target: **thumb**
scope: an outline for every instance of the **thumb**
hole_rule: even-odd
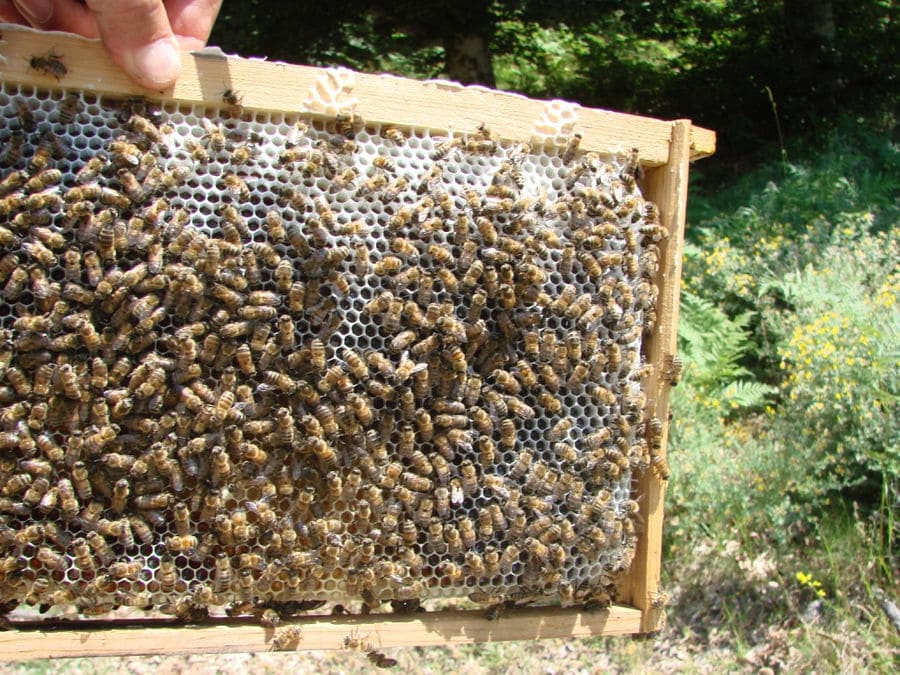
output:
[[[172,30],[162,0],[87,0],[86,4],[94,16],[101,39],[116,63],[141,85],[151,89],[165,89],[173,84],[180,72],[180,58],[177,42]]]

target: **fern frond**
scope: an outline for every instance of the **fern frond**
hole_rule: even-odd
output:
[[[745,312],[731,319],[714,304],[689,292],[684,292],[682,296],[681,318],[679,328],[680,351],[686,363],[691,365],[692,378],[702,386],[718,388],[732,380],[750,374],[738,364],[752,344],[746,328],[753,316],[753,312]]]
[[[773,394],[778,390],[774,387],[758,382],[743,380],[737,380],[732,382],[721,391],[721,399],[733,406],[744,408],[755,407],[762,405],[765,401],[766,397]]]

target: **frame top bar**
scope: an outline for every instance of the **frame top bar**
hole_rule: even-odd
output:
[[[229,56],[215,48],[182,54],[182,72],[174,87],[163,91],[150,91],[137,86],[113,63],[100,42],[65,33],[40,31],[0,23],[0,78],[6,82],[51,88],[66,88],[97,93],[179,100],[221,107],[226,90],[241,96],[243,107],[288,114],[335,114],[328,106],[340,104],[340,100],[328,100],[329,90],[340,90],[341,98],[369,123],[428,129],[450,133],[470,133],[483,124],[502,139],[522,141],[546,136],[547,130],[581,134],[581,148],[605,154],[626,152],[637,146],[642,165],[650,167],[667,163],[673,122],[585,107],[563,101],[544,101],[478,86],[464,86],[444,80],[421,81],[394,76],[357,73],[344,69],[329,69]],[[691,160],[706,157],[715,151],[715,133],[709,130],[691,126]],[[30,57],[52,53],[59,55],[68,72],[57,79],[29,68]]]

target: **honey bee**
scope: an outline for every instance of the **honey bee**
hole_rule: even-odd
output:
[[[227,173],[223,175],[222,183],[224,188],[242,202],[247,202],[250,198],[250,190],[244,180],[234,173]]]
[[[40,143],[29,163],[28,168],[32,175],[36,174],[46,169],[53,158],[60,156],[64,153],[64,148],[58,138],[51,132],[47,132],[42,135]],[[37,208],[42,208],[38,205]]]
[[[59,183],[62,177],[62,172],[58,169],[45,169],[31,176],[25,184],[24,188],[26,192],[32,192],[30,193],[40,192]]]
[[[463,578],[463,571],[461,567],[452,561],[446,560],[438,565],[435,571],[438,576],[442,579],[447,579],[452,584],[460,582]]]
[[[23,496],[23,501],[30,506],[33,506],[39,502],[50,487],[49,480],[45,477],[41,476],[33,481],[26,490]],[[26,468],[24,465],[22,468]]]
[[[199,164],[205,164],[209,163],[211,159],[209,153],[204,145],[192,139],[187,139],[184,144],[185,148],[193,161]]]
[[[210,455],[211,463],[210,478],[213,484],[217,486],[221,486],[234,469],[228,454],[224,447],[220,446],[216,446],[212,448]]]
[[[485,562],[482,556],[474,551],[469,550],[465,552],[464,557],[465,565],[469,573],[469,575],[477,579],[487,576]]]
[[[567,139],[566,144],[561,154],[562,161],[567,164],[573,161],[579,148],[580,143],[582,139],[582,135],[577,132]]]
[[[389,173],[395,173],[397,169],[395,162],[389,157],[385,155],[378,155],[372,161],[372,165]]]
[[[413,219],[415,212],[409,206],[405,206],[398,209],[396,213],[392,215],[389,221],[389,228],[391,232],[397,232],[410,223]]]
[[[434,263],[442,265],[448,265],[452,263],[453,259],[453,255],[449,248],[439,244],[433,243],[428,245],[427,252]]]
[[[476,226],[481,237],[483,244],[487,246],[494,246],[498,240],[498,234],[491,220],[483,216],[480,216],[475,219]]]
[[[259,620],[261,625],[266,628],[276,628],[281,622],[281,615],[272,608],[264,608],[259,614]]]
[[[24,289],[29,277],[28,273],[23,267],[18,267],[13,269],[7,280],[2,293],[4,299],[12,302],[18,299]]]
[[[18,164],[22,158],[22,154],[26,139],[25,134],[20,131],[14,131],[9,137],[7,146],[3,156],[2,162],[5,166],[12,167]],[[0,187],[0,194],[7,194],[23,184],[26,180],[27,175],[25,172],[15,171],[4,178]],[[16,200],[15,202],[8,202],[10,211],[14,203],[21,205],[21,200]]]
[[[465,144],[465,148],[467,152],[481,154],[492,154],[497,150],[498,146],[491,133],[483,123],[478,128],[477,134],[467,140]]]
[[[216,555],[215,562],[215,579],[214,586],[217,591],[223,591],[228,590],[231,586],[233,575],[233,570],[230,556],[226,552],[222,551]]]
[[[335,128],[337,133],[348,139],[353,139],[357,133],[361,131],[365,126],[365,121],[359,114],[352,110],[344,108],[336,113],[335,120]]]
[[[56,265],[58,260],[51,250],[38,241],[26,241],[21,244],[21,248],[30,256],[44,267],[51,267]],[[42,289],[35,289],[42,294],[38,296],[44,298],[49,297],[49,291]],[[43,274],[43,270],[32,270],[31,275],[33,281],[38,273]],[[46,276],[41,276],[42,280]]]
[[[477,537],[474,525],[471,519],[467,516],[463,516],[458,523],[459,535],[464,547],[471,550],[475,545]]]
[[[513,198],[517,196],[518,192],[508,185],[491,184],[486,190],[486,195],[503,199],[504,198]]]
[[[401,129],[393,126],[387,126],[382,128],[381,132],[381,136],[389,140],[396,145],[400,146],[406,142],[407,136]]]
[[[415,492],[430,492],[433,488],[433,481],[423,476],[420,476],[411,472],[403,472],[400,478],[405,487]]]
[[[383,276],[396,273],[400,270],[403,265],[402,259],[396,256],[388,255],[377,261],[374,266],[374,273],[378,276]]]
[[[390,184],[388,176],[384,173],[377,173],[370,178],[361,186],[357,189],[356,194],[357,197],[362,197],[387,188]]]
[[[27,133],[34,133],[37,129],[37,123],[33,112],[28,104],[25,100],[17,98],[14,102],[17,116],[23,131]]]
[[[46,567],[58,571],[63,571],[68,568],[69,563],[66,557],[55,552],[47,546],[42,546],[38,548],[36,558]]]
[[[113,563],[108,566],[109,575],[113,578],[120,579],[136,580],[144,568],[145,563],[143,559],[140,559],[128,562],[122,561]]]
[[[670,476],[670,469],[666,458],[660,454],[658,447],[651,444],[651,468],[654,474],[660,479],[666,481]]]
[[[160,144],[164,143],[164,138],[163,133],[153,122],[137,113],[136,113],[131,115],[126,124],[127,127],[137,134],[143,135],[148,140],[155,144]]]
[[[29,67],[34,70],[43,74],[54,78],[58,81],[68,73],[68,69],[62,60],[62,55],[56,53],[52,49],[41,56],[32,56],[29,60]]]
[[[231,152],[230,159],[230,163],[235,166],[242,166],[251,160],[256,155],[256,149],[253,145],[246,143],[242,143],[234,148]]]
[[[665,359],[665,365],[664,376],[673,388],[679,383],[683,367],[683,360],[678,356],[667,356]]]
[[[441,189],[434,192],[434,196],[440,209],[445,217],[449,217],[453,214],[454,206],[453,201],[449,194],[446,190]]]
[[[213,122],[206,118],[202,118],[201,123],[206,132],[202,138],[207,146],[216,151],[222,150],[226,144],[226,138],[221,125]]]
[[[461,146],[461,140],[457,138],[451,138],[440,142],[429,155],[432,161],[440,161],[448,157],[451,151]]]
[[[27,594],[25,595],[24,602],[31,605],[39,605],[43,603],[49,592],[50,584],[50,579],[46,577],[38,577],[33,581]]]

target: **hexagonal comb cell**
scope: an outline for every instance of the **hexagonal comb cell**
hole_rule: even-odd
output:
[[[636,185],[637,157],[604,157],[579,151],[574,137],[559,152],[499,141],[484,127],[456,137],[368,125],[348,108],[329,116],[303,118],[44,92],[7,86],[0,91],[2,170],[0,174],[0,398],[0,542],[2,603],[74,607],[91,616],[124,606],[190,616],[209,607],[361,600],[367,604],[456,596],[573,602],[605,597],[634,554],[637,503],[629,496],[633,474],[652,465],[661,425],[646,418],[641,339],[655,324],[657,244],[667,233]]]

